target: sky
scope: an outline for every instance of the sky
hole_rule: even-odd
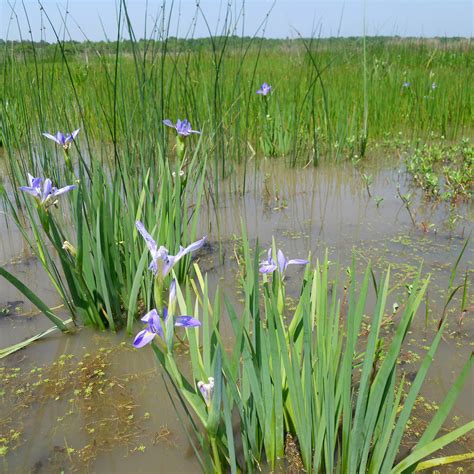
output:
[[[157,0],[127,0],[127,9],[136,38],[158,36],[164,20],[169,36],[188,37],[202,37],[223,33],[227,27],[229,33],[251,36],[256,35],[274,38],[322,36],[361,36],[365,33],[369,35],[429,37],[440,36],[472,37],[474,18],[473,0],[335,0],[331,1],[307,0],[244,0],[199,0],[200,9],[196,9],[196,0],[167,1]],[[118,0],[71,0],[67,1],[35,0],[0,0],[0,39],[29,39],[30,28],[34,40],[55,41],[54,29],[61,39],[92,40],[116,39],[118,28]],[[227,5],[230,1],[231,6],[225,24]],[[127,38],[127,33],[123,30],[123,37]]]

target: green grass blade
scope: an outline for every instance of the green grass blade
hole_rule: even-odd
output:
[[[397,421],[390,444],[388,448],[384,462],[382,465],[382,472],[387,472],[392,467],[407,423],[419,392],[435,354],[441,339],[445,324],[444,322],[438,331],[420,367],[403,404],[403,408]]]
[[[133,281],[132,287],[130,292],[130,296],[128,302],[127,327],[127,332],[131,334],[135,318],[137,301],[138,295],[140,289],[141,283],[143,276],[143,272],[148,259],[148,249],[145,248],[142,253]]]
[[[5,348],[0,349],[0,359],[12,354],[26,347],[35,341],[53,332],[59,328],[55,326],[53,327],[41,332],[38,334],[21,342]],[[65,325],[70,324],[74,321],[71,318],[63,321]]]
[[[417,472],[429,469],[432,469],[441,466],[458,462],[467,461],[474,459],[474,452],[469,452],[469,453],[447,456],[442,457],[428,460],[418,464],[416,471]]]
[[[60,330],[64,332],[68,330],[63,320],[54,314],[42,300],[19,280],[4,268],[0,266],[0,276],[4,277],[10,283],[19,291],[34,305],[48,317]]]
[[[422,459],[441,449],[470,431],[474,429],[474,421],[471,421],[441,437],[426,444],[422,447],[416,449],[407,457],[399,463],[391,470],[391,474],[399,474],[412,466]]]

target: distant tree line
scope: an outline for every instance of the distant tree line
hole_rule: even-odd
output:
[[[236,49],[259,48],[263,50],[279,48],[302,48],[310,46],[342,48],[360,45],[362,38],[358,37],[307,38],[285,39],[278,39],[251,37],[227,36],[220,36],[184,39],[171,36],[163,40],[149,39],[142,39],[135,41],[125,39],[120,40],[119,49],[122,53],[142,52],[152,49],[161,48],[171,53],[186,51],[193,52],[219,50],[224,47],[229,50]],[[36,55],[42,59],[54,58],[60,49],[69,56],[96,53],[107,55],[117,53],[117,41],[80,41],[70,40],[59,43],[49,43],[45,41],[14,41],[0,39],[0,57],[13,54],[30,55]],[[453,46],[464,44],[470,48],[470,43],[468,39],[459,37],[415,38],[405,38],[393,36],[366,37],[366,45],[375,47],[393,43],[404,44],[416,43],[421,44],[430,44],[442,46]]]

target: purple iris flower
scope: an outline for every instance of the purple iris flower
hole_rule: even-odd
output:
[[[153,309],[140,319],[147,324],[147,327],[136,335],[133,344],[135,348],[141,348],[148,344],[158,335],[164,340],[164,336],[163,325],[165,325],[169,314],[166,307],[163,311],[164,315],[163,322],[156,309]],[[179,327],[197,327],[201,325],[200,321],[189,316],[179,316],[175,318],[174,326]]]
[[[71,145],[72,142],[76,137],[80,130],[79,128],[71,133],[66,135],[58,131],[55,136],[45,132],[42,135],[60,145],[66,150],[68,150]]]
[[[190,135],[192,133],[200,134],[201,132],[196,130],[192,130],[190,122],[186,119],[185,118],[182,122],[179,118],[176,124],[174,124],[169,119],[163,120],[163,122],[166,126],[173,128],[177,131],[178,135],[185,137]]]
[[[197,385],[205,401],[208,408],[211,404],[214,388],[214,380],[213,376],[208,378],[208,382],[207,384],[202,381],[199,381]]]
[[[60,195],[70,191],[76,188],[76,185],[69,185],[62,188],[57,188],[52,186],[52,181],[48,178],[43,181],[43,179],[39,177],[34,177],[28,173],[29,186],[23,186],[19,187],[20,190],[26,192],[31,195],[35,197],[41,204],[45,206],[50,205],[54,203],[53,199]]]
[[[206,236],[184,248],[181,245],[178,252],[175,256],[169,255],[169,251],[163,246],[158,247],[156,242],[147,231],[144,226],[139,220],[136,224],[137,229],[145,240],[152,257],[152,261],[150,264],[149,268],[156,276],[159,268],[158,261],[161,260],[162,276],[165,277],[177,262],[186,255],[201,248],[204,244],[207,238]]]
[[[261,95],[266,96],[272,91],[272,86],[265,82],[261,85],[260,89],[257,90],[256,93]]]
[[[274,261],[272,257],[272,249],[269,247],[268,252],[267,260],[260,263],[260,267],[259,272],[267,274],[272,273],[278,268],[281,274],[284,274],[288,265],[296,264],[299,265],[305,265],[309,263],[309,260],[299,259],[294,259],[288,260],[280,249],[278,249],[277,256],[277,262]]]

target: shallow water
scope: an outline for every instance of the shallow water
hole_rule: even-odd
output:
[[[257,172],[247,176],[246,191],[242,196],[242,169],[238,168],[222,185],[217,208],[204,208],[200,220],[200,233],[209,235],[210,246],[199,254],[201,268],[208,273],[211,287],[217,283],[238,302],[239,296],[236,286],[237,265],[234,254],[241,231],[241,222],[245,221],[252,246],[258,241],[262,249],[270,246],[272,237],[290,258],[305,258],[310,251],[313,259],[323,258],[327,247],[330,260],[348,267],[354,254],[359,268],[371,259],[378,276],[390,263],[392,270],[392,282],[396,287],[387,305],[402,301],[406,286],[423,261],[423,273],[431,273],[429,318],[428,325],[421,311],[414,323],[405,348],[407,373],[417,370],[409,364],[430,343],[446,299],[446,289],[452,267],[473,227],[473,207],[468,205],[459,206],[453,211],[460,215],[454,225],[448,225],[449,206],[425,202],[417,192],[413,205],[418,226],[414,227],[396,191],[398,183],[403,194],[410,188],[395,159],[371,160],[364,171],[374,175],[369,197],[360,174],[351,164],[323,164],[316,168],[290,169],[274,160],[265,161]],[[123,334],[102,334],[85,329],[72,336],[52,335],[1,361],[6,372],[18,367],[23,384],[36,381],[29,371],[41,365],[46,371],[63,354],[73,356],[65,361],[57,378],[80,380],[56,392],[47,386],[35,400],[24,400],[22,392],[17,399],[0,398],[0,422],[20,433],[3,458],[3,467],[10,472],[49,472],[63,469],[98,472],[199,472],[199,467],[172,407],[150,351],[130,349],[130,339]],[[474,347],[472,313],[466,314],[462,325],[458,324],[459,301],[452,301],[449,326],[422,392],[427,401],[440,402]],[[1,219],[0,263],[4,265],[52,306],[59,304],[47,280],[12,226],[7,228]],[[0,305],[9,315],[0,317],[0,347],[6,347],[52,325],[44,316],[34,314],[34,309],[3,279],[0,284]],[[472,374],[452,413],[460,422],[472,419],[474,412],[472,397],[474,380]],[[84,403],[84,393],[90,381],[81,379],[81,367],[104,363],[104,374],[94,386],[88,403]],[[474,250],[471,244],[460,261],[458,283],[468,268],[472,282]],[[289,295],[298,288],[302,270],[293,266],[288,272]],[[7,394],[18,378],[12,378],[6,388]],[[26,407],[17,412],[13,409],[23,401]],[[100,359],[110,349],[113,353]],[[13,410],[18,418],[8,416]],[[384,198],[378,206],[375,199]],[[119,413],[115,407],[124,405]]]

